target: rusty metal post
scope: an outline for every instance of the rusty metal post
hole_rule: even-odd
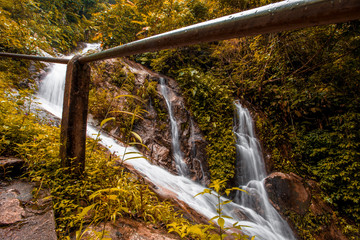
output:
[[[77,60],[82,56],[76,56],[70,60],[67,67],[65,87],[63,109],[61,125],[61,135],[60,139],[61,143],[60,150],[60,155],[62,162],[62,167],[69,167],[69,172],[80,177],[83,175],[85,164],[85,154],[86,132],[88,108],[89,85],[90,81],[91,70],[89,65],[85,63],[81,63]]]

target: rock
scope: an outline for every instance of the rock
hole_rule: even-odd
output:
[[[107,224],[102,223],[97,226],[89,226],[81,239],[94,239],[99,234],[104,233],[103,237],[114,240],[122,240],[126,239],[131,240],[166,240],[179,239],[175,235],[167,233],[164,229],[158,229],[154,226],[141,222],[135,221],[130,219],[120,218],[115,223],[111,222],[105,223]],[[75,240],[75,237],[71,238]]]
[[[31,111],[36,114],[38,118],[38,122],[41,124],[43,124],[51,126],[60,127],[61,123],[61,119],[54,115],[48,111],[44,109],[38,107],[38,104],[33,104],[37,107],[32,108]]]
[[[293,173],[287,174],[276,172],[269,175],[264,181],[265,187],[270,200],[273,205],[281,214],[285,215],[290,212],[297,215],[303,216],[306,214],[311,214],[310,216],[322,217],[323,216],[332,216],[323,225],[319,226],[321,231],[312,233],[314,238],[318,240],[344,240],[348,239],[337,226],[339,221],[336,217],[331,208],[326,202],[321,199],[321,191],[317,183],[311,180],[306,181],[300,177]],[[288,219],[289,224],[296,230],[297,223]]]
[[[283,209],[283,208],[294,211],[298,214],[303,215],[307,212],[311,202],[311,195],[309,190],[304,187],[303,180],[302,178],[292,173],[288,174],[276,172],[269,175],[265,180],[264,184],[270,200],[271,200],[277,210]]]
[[[0,205],[0,225],[6,225],[13,224],[22,220],[25,213],[25,212],[22,206],[21,208],[20,201],[17,199],[10,199],[6,201],[1,200]]]
[[[26,182],[24,181],[16,180],[9,183],[2,182],[2,186],[0,188],[0,225],[3,225],[0,229],[0,239],[23,240],[32,240],[36,239],[49,240],[53,240],[57,239],[55,228],[55,222],[51,199],[46,197],[50,195],[49,192],[43,189],[37,192],[38,198],[34,199],[32,193],[36,184]]]
[[[236,216],[239,221],[250,221],[250,219],[244,214],[242,210],[238,209],[235,209],[232,211],[235,216]]]
[[[13,177],[23,174],[22,168],[24,164],[24,160],[16,158],[2,157],[0,157],[0,169],[1,169],[0,173],[0,177],[6,177],[4,176]]]
[[[344,236],[340,229],[338,229],[334,223],[330,223],[332,224],[325,226],[322,230],[316,237],[317,240],[347,240],[348,238]]]
[[[183,156],[183,160],[189,168],[190,175],[189,177],[206,185],[209,181],[206,159],[207,155],[205,149],[207,144],[199,128],[185,107],[185,101],[181,95],[180,89],[174,79],[166,78],[169,98],[171,102],[173,113],[178,125],[179,133],[179,138],[181,149]],[[149,153],[144,152],[144,154],[161,166],[165,167],[173,173],[177,173],[174,159],[171,150],[171,136],[172,136],[169,116],[167,116],[166,122],[159,122],[159,118],[153,118],[153,112],[151,116],[145,116],[145,120],[138,123],[135,128],[140,130],[138,132],[144,140],[144,142],[150,145],[155,142],[163,147],[167,148],[170,151],[164,155],[159,154],[153,151]],[[165,100],[160,93],[160,84],[158,84],[158,99],[162,99],[161,105],[166,112],[168,111],[166,105]],[[150,113],[153,108],[150,104],[148,107]]]
[[[111,85],[111,77],[118,71],[114,65],[123,66],[124,71],[129,71],[135,76],[133,93],[142,87],[146,81],[159,81],[160,78],[164,78],[167,83],[169,99],[170,99],[174,116],[178,124],[178,128],[180,133],[179,139],[183,155],[183,159],[189,169],[189,177],[205,185],[209,183],[209,176],[206,158],[207,158],[206,149],[207,144],[199,128],[188,111],[185,106],[185,101],[181,95],[181,91],[175,80],[166,77],[151,71],[143,66],[127,59],[121,59],[121,64],[115,62],[115,60],[106,60],[101,64],[105,64],[106,71],[102,74],[101,78],[109,78],[109,81],[99,81],[94,79],[93,84],[100,88],[107,89],[114,89],[116,85]],[[153,103],[156,100],[163,112],[168,112],[166,104],[160,90],[160,84],[157,85],[157,95],[149,98],[145,106],[147,113],[143,114],[143,119],[135,121],[134,131],[139,134],[143,142],[148,148],[137,147],[152,163],[167,169],[174,174],[177,174],[174,158],[172,153],[171,130],[170,121],[167,114],[165,121],[159,117]],[[111,134],[120,138],[122,137],[116,126],[111,129],[107,129]],[[117,105],[122,106],[126,102],[120,103],[118,101]],[[125,92],[121,94],[129,94]]]

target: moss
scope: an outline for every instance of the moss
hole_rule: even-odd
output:
[[[206,150],[209,159],[207,159],[211,177],[213,181],[217,179],[226,180],[231,180],[234,176],[234,162],[236,157],[235,148],[235,142],[232,131],[233,101],[230,90],[221,84],[221,80],[209,74],[206,75],[195,69],[183,69],[178,71],[178,76],[176,79],[179,83],[184,95],[187,105],[195,120],[204,134],[205,138],[208,143]]]
[[[330,213],[322,215],[317,215],[310,211],[303,216],[301,216],[297,214],[291,212],[290,214],[288,211],[287,215],[291,220],[291,221],[295,223],[295,227],[299,235],[300,239],[312,240],[316,240],[317,239],[317,235],[319,235],[324,232],[324,229],[330,225],[331,221],[331,215]]]
[[[152,102],[155,110],[159,119],[159,121],[164,122],[166,122],[168,118],[168,111],[163,106],[161,103],[163,100],[158,97],[160,96],[156,95],[151,99],[153,100]]]

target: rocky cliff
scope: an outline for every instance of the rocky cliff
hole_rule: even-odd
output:
[[[205,150],[206,142],[198,126],[187,109],[179,87],[173,79],[158,74],[149,70],[141,65],[126,59],[119,60],[108,60],[104,62],[100,68],[103,72],[99,74],[100,71],[93,72],[93,87],[107,90],[110,89],[117,89],[115,94],[133,94],[143,98],[143,108],[146,110],[141,119],[135,122],[133,130],[140,136],[147,149],[139,146],[139,150],[152,162],[167,169],[177,175],[175,163],[171,147],[171,130],[169,116],[164,98],[161,93],[160,88],[159,79],[164,77],[169,91],[169,95],[173,110],[174,116],[177,122],[180,134],[179,138],[184,160],[188,167],[192,179],[206,185],[209,181],[206,159],[207,155]],[[114,82],[113,76],[128,78],[131,78],[133,86],[131,92],[118,88]],[[110,128],[107,128],[112,135],[117,137],[124,138],[121,131],[121,127],[109,123]],[[155,87],[156,91],[154,91],[150,94],[140,94],[149,90],[150,87]],[[117,103],[123,105],[130,104],[127,101],[121,101]],[[121,76],[116,72],[123,71]],[[103,119],[98,119],[98,123],[102,120]]]

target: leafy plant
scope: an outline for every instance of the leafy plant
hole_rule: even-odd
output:
[[[226,200],[219,194],[224,187],[226,180],[221,180],[217,179],[212,182],[209,186],[209,188],[204,189],[204,191],[194,196],[207,194],[215,196],[217,199],[217,206],[216,210],[218,214],[208,221],[213,224],[213,220],[216,220],[219,227],[219,231],[218,235],[212,235],[210,239],[219,239],[223,240],[227,235],[228,237],[227,231],[236,229],[241,230],[243,226],[239,225],[237,221],[230,227],[226,226],[226,219],[233,219],[232,217],[228,216],[223,213],[223,206],[232,202],[232,200]],[[236,187],[231,187],[233,188],[228,188],[223,190],[228,197],[230,192],[235,190],[240,191],[247,193],[246,191],[240,188]],[[230,234],[238,239],[249,239],[249,236],[243,234],[234,232]],[[256,239],[254,235],[250,240]]]

